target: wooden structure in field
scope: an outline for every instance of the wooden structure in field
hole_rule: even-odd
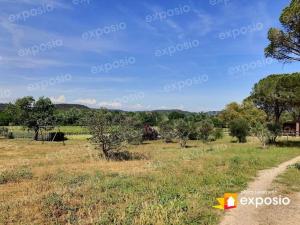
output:
[[[288,136],[295,136],[299,137],[300,135],[300,120],[299,120],[295,122],[288,122],[283,125],[283,135]]]

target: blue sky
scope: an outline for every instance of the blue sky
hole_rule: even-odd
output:
[[[154,0],[131,0],[127,1],[115,0],[55,0],[51,1],[31,0],[0,0],[0,102],[8,102],[22,96],[47,96],[57,103],[80,103],[96,108],[100,107],[117,108],[128,110],[145,110],[175,108],[192,111],[220,110],[231,101],[241,101],[248,96],[255,82],[269,74],[295,72],[299,71],[299,63],[284,64],[264,58],[264,48],[268,45],[267,32],[270,27],[280,27],[278,19],[283,8],[289,4],[289,0],[201,0],[174,0],[170,1]]]

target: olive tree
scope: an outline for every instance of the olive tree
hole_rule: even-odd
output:
[[[175,138],[176,135],[175,134],[174,125],[168,120],[169,121],[164,121],[159,124],[159,133],[162,138],[163,138],[166,143],[168,143],[172,142],[172,139]]]
[[[231,122],[229,127],[230,131],[230,134],[232,137],[236,137],[238,139],[239,143],[245,143],[247,141],[246,137],[248,136],[249,132],[249,127],[248,122],[244,119],[236,119]]]
[[[189,136],[193,131],[193,127],[191,123],[192,122],[187,121],[183,119],[179,119],[175,121],[174,122],[174,128],[176,136],[179,139],[181,148],[185,148],[187,144],[188,138],[189,140]]]
[[[123,132],[123,127],[119,124],[114,122],[113,118],[111,113],[105,110],[100,110],[100,111],[92,113],[87,120],[89,129],[92,136],[91,141],[96,144],[103,154],[107,160],[113,158],[113,152],[121,150],[122,144],[125,140],[125,136]]]
[[[212,121],[207,119],[202,121],[198,123],[197,124],[197,128],[196,128],[198,133],[199,139],[205,142],[209,141],[209,137],[214,134],[214,126]]]
[[[269,142],[270,132],[266,125],[261,123],[257,123],[254,127],[251,128],[251,132],[254,136],[258,138],[261,143],[264,150]]]
[[[7,107],[6,112],[12,117],[14,117],[15,122],[25,127],[29,130],[34,130],[34,140],[38,140],[38,136],[41,131],[46,130],[51,130],[54,126],[55,122],[54,113],[55,108],[50,99],[42,97],[37,100],[30,96],[22,98],[16,100],[15,104],[11,104]]]

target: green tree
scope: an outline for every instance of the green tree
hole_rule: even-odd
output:
[[[88,126],[90,131],[92,135],[91,141],[92,140],[93,144],[94,142],[104,155],[107,160],[112,159],[115,151],[120,151],[123,143],[126,139],[126,135],[122,125],[117,123],[113,123],[113,118],[111,113],[105,110],[101,110],[93,113],[89,115],[88,121]]]
[[[17,100],[14,104],[10,104],[7,109],[6,112],[10,114],[14,117],[16,122],[21,125],[25,127],[29,130],[34,130],[34,140],[38,140],[38,136],[40,132],[44,130],[48,130],[52,129],[55,123],[54,114],[54,106],[49,98],[40,97],[37,101],[32,97],[25,97]]]
[[[189,135],[193,132],[193,128],[191,122],[186,121],[183,119],[179,119],[175,121],[174,120],[174,125],[176,137],[178,138],[180,142],[180,146],[183,148],[185,148],[187,144],[188,138],[189,140]]]
[[[175,137],[174,126],[169,120],[168,120],[161,122],[159,125],[159,133],[162,138],[163,138],[166,143],[169,143],[173,141],[171,140]]]
[[[173,120],[184,119],[185,118],[185,114],[182,113],[177,111],[172,111],[174,112],[169,113],[168,118],[171,122]]]
[[[202,121],[197,124],[197,128],[196,128],[198,132],[199,136],[199,139],[203,141],[203,142],[207,142],[208,141],[210,136],[213,134],[214,130],[214,125],[212,121],[207,119]]]
[[[251,132],[254,136],[258,138],[261,143],[264,150],[269,142],[270,132],[265,124],[259,123],[258,123],[253,127],[251,128]]]
[[[283,29],[271,28],[268,33],[268,38],[270,42],[269,46],[265,50],[265,54],[267,57],[271,57],[281,61],[287,62],[296,61],[300,61],[300,44],[299,40],[300,34],[300,0],[292,0],[289,6],[284,9],[280,17],[280,21],[282,25]]]
[[[254,103],[249,99],[245,99],[242,104],[235,103],[235,102],[228,104],[224,110],[218,116],[221,121],[228,126],[230,122],[238,118],[243,118],[248,121],[249,121],[250,126],[254,126],[257,122],[264,123],[266,120],[266,115],[264,111],[256,107]]]
[[[300,73],[295,73],[293,74],[289,74],[271,75],[259,81],[254,87],[251,94],[250,98],[255,104],[258,108],[262,109],[266,113],[268,117],[268,121],[273,121],[277,124],[280,124],[280,118],[283,113],[288,110],[291,111],[296,108],[300,106]]]
[[[137,119],[131,116],[124,116],[125,117],[122,119],[120,119],[122,116],[119,114],[120,117],[116,120],[114,114],[114,122],[119,124],[123,124],[123,130],[125,137],[126,141],[130,144],[138,145],[143,143],[144,139],[143,138],[143,126],[144,128],[142,121],[138,120]]]
[[[273,120],[277,123],[279,123],[280,119],[280,117],[284,111],[288,109],[288,103],[283,95],[282,96],[283,92],[280,85],[279,84],[279,80],[285,75],[271,75],[261,80],[256,84],[255,85],[253,89],[250,97],[258,108],[262,109],[267,114],[268,118],[269,121]]]
[[[0,112],[0,126],[8,126],[11,121],[12,121],[12,119],[7,112]]]
[[[236,119],[231,122],[229,127],[230,131],[230,135],[233,137],[236,137],[240,143],[245,143],[247,141],[246,137],[248,136],[249,132],[249,127],[248,122],[244,119]]]
[[[268,137],[269,143],[270,143],[274,144],[276,141],[277,137],[281,135],[282,131],[282,129],[281,125],[277,123],[274,123],[270,122],[272,123],[267,123],[267,128],[269,132],[269,139]]]

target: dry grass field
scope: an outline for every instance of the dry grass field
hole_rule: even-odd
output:
[[[211,207],[216,203],[214,198],[222,196],[224,192],[238,192],[245,188],[247,183],[254,177],[258,170],[270,167],[300,154],[300,148],[296,146],[282,147],[271,147],[266,150],[262,150],[253,138],[246,144],[235,144],[227,136],[225,139],[209,144],[204,144],[190,141],[188,149],[180,149],[178,143],[165,144],[160,141],[150,142],[137,146],[130,146],[129,150],[147,156],[147,160],[142,160],[118,162],[109,162],[99,158],[97,150],[86,140],[70,140],[65,143],[45,143],[26,140],[0,140],[0,224],[120,224],[140,224],[201,224],[212,225],[217,224],[222,214]]]

